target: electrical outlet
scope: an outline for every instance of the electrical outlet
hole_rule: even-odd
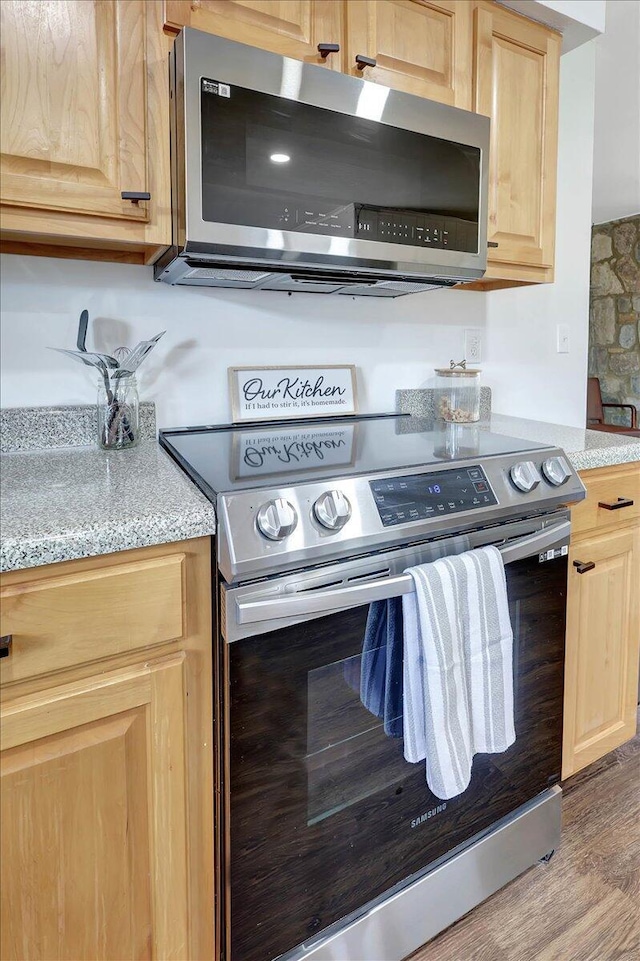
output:
[[[557,324],[557,353],[569,353],[569,326],[566,324]]]
[[[465,360],[469,363],[479,363],[482,359],[482,328],[471,328],[464,331],[464,352]]]

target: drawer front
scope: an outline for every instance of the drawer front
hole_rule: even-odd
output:
[[[185,554],[177,553],[128,563],[115,563],[95,569],[29,581],[27,571],[24,582],[14,582],[0,589],[0,635],[12,635],[9,655],[0,660],[2,682],[7,683],[151,646],[182,637],[184,626],[184,582]]]
[[[640,462],[618,467],[606,468],[582,472],[580,476],[587,489],[587,498],[572,509],[572,523],[574,533],[593,530],[610,529],[627,524],[640,518]],[[600,505],[605,503],[609,508]]]

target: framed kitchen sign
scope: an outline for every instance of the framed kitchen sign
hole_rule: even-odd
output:
[[[321,367],[317,366],[285,367],[229,367],[229,380],[233,423],[244,423],[271,420],[353,415],[357,412],[355,365]]]

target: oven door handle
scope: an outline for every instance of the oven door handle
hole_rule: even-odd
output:
[[[264,621],[340,610],[411,593],[414,588],[413,578],[408,574],[401,574],[350,586],[327,589],[320,588],[292,595],[266,599],[236,600],[236,618],[238,624],[248,624]],[[560,540],[569,539],[570,531],[570,521],[564,521],[558,524],[499,547],[505,565],[512,563],[543,551]]]

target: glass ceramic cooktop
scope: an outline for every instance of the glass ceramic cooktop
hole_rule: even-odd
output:
[[[479,424],[462,425],[427,421],[406,415],[380,415],[380,416],[286,423],[282,422],[249,426],[198,427],[160,431],[160,442],[208,496],[221,492],[261,487],[274,487],[331,477],[352,476],[413,467],[452,463],[460,460],[544,449],[546,445],[492,433]]]

